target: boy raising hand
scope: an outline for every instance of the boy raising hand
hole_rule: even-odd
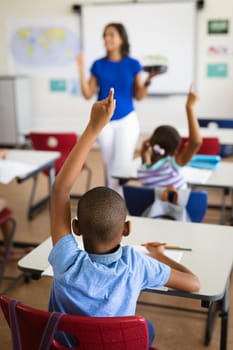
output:
[[[90,120],[83,134],[71,152],[55,180],[51,196],[51,234],[54,247],[49,256],[49,261],[53,268],[54,275],[49,302],[49,310],[73,315],[96,316],[124,316],[135,315],[137,300],[142,289],[164,286],[190,291],[199,290],[199,280],[194,274],[183,266],[164,256],[162,247],[155,247],[148,244],[151,257],[139,253],[130,246],[121,245],[122,237],[130,234],[130,223],[126,221],[127,211],[123,198],[115,191],[106,187],[96,187],[85,193],[79,200],[77,210],[77,218],[72,222],[73,232],[77,235],[82,235],[84,250],[81,250],[71,231],[70,200],[70,191],[81,170],[89,151],[103,127],[108,123],[115,108],[114,91],[110,89],[109,96],[104,100],[94,103],[91,112]],[[58,333],[55,338],[60,342],[71,347],[77,344],[70,334]],[[154,334],[152,325],[147,321],[149,332],[149,347],[152,343]]]
[[[101,130],[110,120],[115,108],[114,91],[113,88],[109,90],[109,95],[106,99],[94,103],[91,111],[90,120],[83,134],[71,152],[64,165],[55,180],[51,197],[51,216],[50,220],[51,226],[51,236],[54,244],[63,236],[70,232],[71,229],[70,224],[71,220],[70,213],[70,192],[80,172],[90,150]]]

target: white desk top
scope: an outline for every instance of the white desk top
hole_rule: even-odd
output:
[[[16,177],[20,179],[27,177],[32,173],[49,164],[55,160],[60,156],[60,152],[48,151],[26,150],[10,149],[7,158],[3,160],[0,160],[0,182],[7,183]]]
[[[233,163],[231,162],[224,162],[222,161],[217,168],[211,171],[211,174],[204,184],[207,186],[217,187],[221,187],[224,188],[229,187],[227,188],[233,187]]]
[[[183,252],[181,262],[199,276],[201,283],[201,288],[199,292],[190,294],[190,293],[177,292],[178,295],[206,300],[216,300],[221,299],[224,293],[227,280],[230,274],[233,263],[233,229],[229,226],[189,223],[165,220],[159,220],[137,217],[129,217],[132,223],[131,234],[123,239],[122,244],[137,245],[149,241],[160,241],[165,242],[170,245],[179,245],[177,246],[192,248],[192,251]],[[48,260],[48,256],[52,246],[51,239],[49,238],[23,258],[19,260],[18,265],[21,269],[36,271],[44,271],[49,265]]]
[[[44,163],[50,162],[56,159],[60,156],[60,153],[56,151],[45,151],[31,150],[11,149],[6,159],[12,160],[15,161],[21,161],[28,164],[37,166],[38,167],[44,165]]]
[[[201,185],[213,187],[224,188],[229,188],[233,187],[233,162],[225,162],[221,161],[217,168],[212,170],[200,169],[188,167],[190,171],[184,174],[186,182],[192,185]],[[140,158],[135,158],[132,163],[127,165],[127,167],[118,170],[114,172],[113,177],[120,179],[128,179],[137,180],[137,170],[141,162]],[[194,176],[190,176],[191,168]]]

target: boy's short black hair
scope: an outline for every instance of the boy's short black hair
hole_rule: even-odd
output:
[[[156,144],[157,144],[162,148],[166,151],[165,152],[164,157],[169,155],[173,155],[179,147],[181,140],[180,134],[178,132],[175,128],[169,125],[162,125],[155,129],[155,130],[153,134],[150,139],[150,143],[152,147]]]
[[[119,231],[123,229],[124,224],[127,215],[127,211],[124,199],[115,191],[109,188],[105,187],[97,187],[92,189],[87,192],[80,198],[77,209],[77,215],[79,223],[79,227],[82,235],[87,235],[91,236],[97,240],[105,242],[110,241],[115,238]]]

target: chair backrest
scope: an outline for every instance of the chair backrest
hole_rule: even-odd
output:
[[[10,218],[12,217],[13,213],[9,208],[5,208],[1,211],[0,212],[0,224],[4,223],[6,221]]]
[[[144,211],[154,202],[155,198],[155,193],[153,188],[142,187],[126,185],[123,187],[123,191],[127,209],[128,209],[130,215],[135,216],[141,216]],[[186,207],[189,217],[192,222],[201,222],[205,215],[208,205],[208,196],[206,191],[196,190],[191,190],[189,198]]]
[[[202,127],[211,128],[213,128],[214,131],[219,128],[219,129],[223,128],[228,129],[233,129],[233,118],[229,119],[217,118],[207,118],[209,119],[203,118],[198,118],[199,125]],[[228,157],[233,155],[233,145],[229,144],[221,144],[220,151],[221,158],[222,157]]]
[[[57,330],[66,332],[72,335],[78,339],[79,345],[71,348],[79,350],[129,350],[148,350],[148,331],[146,321],[143,317],[139,316],[111,317],[101,317],[75,316],[63,314],[58,323]],[[51,312],[33,308],[21,303],[15,306],[17,320],[22,346],[22,350],[27,350],[38,349]],[[3,294],[0,298],[0,305],[4,315],[10,327],[9,303],[13,300]],[[49,350],[64,350],[69,348],[53,340]],[[42,350],[48,350],[44,348]]]
[[[76,143],[78,139],[78,137],[76,133],[56,133],[36,132],[32,132],[29,134],[29,138],[31,141],[32,145],[35,150],[50,151],[57,151],[61,153],[61,155],[55,162],[55,170],[56,174],[58,173],[68,155]]]
[[[219,139],[216,137],[203,137],[202,140],[202,144],[198,151],[197,150],[197,154],[215,155],[219,155],[220,153],[220,149],[221,147]],[[180,152],[188,140],[188,138],[186,137],[182,137],[181,140],[181,144],[180,144],[178,152]]]

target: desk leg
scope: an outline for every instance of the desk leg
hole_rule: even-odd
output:
[[[218,302],[213,302],[209,305],[208,309],[208,313],[206,327],[204,344],[207,346],[210,344],[211,339],[213,330],[216,317],[219,311],[219,302],[217,301]]]
[[[231,216],[230,220],[232,221],[230,223],[233,227],[233,190],[231,187],[231,193],[232,197],[231,202],[232,200],[231,212]]]
[[[229,293],[230,283],[230,279],[228,279],[228,280],[224,297],[222,301],[222,307],[220,315],[221,319],[221,333],[220,346],[220,350],[227,350],[227,344],[228,326],[228,322],[229,304]]]
[[[32,219],[35,212],[44,207],[45,205],[48,201],[49,200],[53,182],[54,182],[55,176],[55,163],[53,162],[49,168],[49,195],[43,198],[34,204],[33,205],[35,195],[36,187],[38,179],[38,174],[36,174],[33,178],[33,186],[29,202],[28,215],[28,219]]]
[[[212,302],[208,307],[208,316],[207,320],[205,336],[205,341],[204,343],[207,347],[210,343],[212,334],[214,326],[215,320],[218,313],[221,318],[221,324],[220,345],[220,350],[227,350],[227,341],[228,323],[229,301],[230,278],[229,277],[226,287],[225,293],[223,299],[218,301]],[[204,304],[203,302],[203,306],[208,306]]]

